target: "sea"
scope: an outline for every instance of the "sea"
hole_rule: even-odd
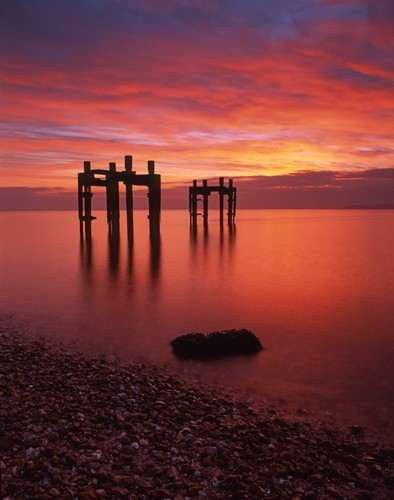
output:
[[[220,227],[218,215],[211,213],[207,230],[199,219],[196,231],[191,230],[188,211],[170,210],[161,212],[160,238],[150,238],[147,214],[143,210],[134,212],[134,239],[128,240],[123,212],[119,238],[109,238],[105,211],[96,211],[91,238],[81,237],[77,213],[72,211],[34,212],[1,212],[1,321],[29,332],[57,340],[76,342],[81,349],[125,362],[143,362],[157,364],[201,384],[210,383],[244,396],[262,408],[272,407],[300,418],[317,418],[322,422],[364,426],[375,439],[392,441],[394,405],[393,382],[394,348],[394,210],[238,210],[235,225]],[[265,349],[257,355],[205,362],[181,361],[174,356],[170,343],[173,338],[191,332],[209,332],[234,328],[248,328],[259,337]]]

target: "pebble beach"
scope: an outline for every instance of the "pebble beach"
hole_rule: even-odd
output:
[[[258,411],[245,400],[235,399],[208,385],[188,382],[158,367],[140,363],[126,365],[100,357],[82,354],[58,344],[27,336],[8,327],[1,330],[1,373],[0,377],[1,415],[1,499],[9,499],[144,499],[332,499],[394,499],[393,449],[364,441],[363,428],[341,429],[279,416],[273,411]]]

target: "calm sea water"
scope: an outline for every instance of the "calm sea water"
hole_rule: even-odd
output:
[[[292,408],[305,408],[330,418],[331,414],[376,427],[387,435],[391,433],[389,421],[393,413],[394,251],[394,211],[349,211],[246,210],[238,212],[235,230],[220,232],[218,220],[211,216],[208,235],[199,226],[197,236],[190,233],[188,213],[183,211],[163,211],[160,246],[150,244],[146,212],[135,212],[135,239],[132,248],[127,244],[126,231],[122,226],[119,246],[108,242],[105,212],[97,212],[98,218],[93,224],[92,246],[80,243],[77,215],[73,212],[1,213],[1,307],[3,315],[13,314],[15,321],[43,334],[63,338],[77,338],[82,346],[127,360],[142,359],[169,365],[176,370],[253,393],[256,397],[278,400]],[[241,327],[251,329],[259,336],[266,349],[257,356],[210,363],[179,362],[173,357],[169,343],[174,336],[193,331],[209,331]]]

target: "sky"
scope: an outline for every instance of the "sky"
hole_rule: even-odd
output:
[[[187,187],[193,179],[215,179],[219,176],[232,177],[239,188],[239,208],[339,208],[350,204],[394,203],[394,1],[387,0],[1,0],[1,184],[0,205],[2,209],[28,209],[75,208],[76,179],[85,159],[92,161],[92,168],[105,168],[113,161],[122,169],[124,155],[133,154],[135,171],[145,173],[147,160],[155,160],[157,172],[163,176],[163,208],[187,208]]]

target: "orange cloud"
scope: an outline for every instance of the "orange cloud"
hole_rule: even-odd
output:
[[[336,170],[388,168],[393,165],[393,135],[392,131],[394,67],[392,60],[393,39],[387,20],[392,14],[389,4],[383,1],[380,7],[365,1],[322,2],[319,9],[307,1],[298,2],[298,8],[292,10],[287,2],[247,1],[241,10],[237,2],[194,2],[136,2],[133,6],[120,0],[89,4],[94,13],[89,11],[85,0],[57,11],[45,0],[34,10],[28,2],[7,3],[3,18],[5,33],[4,56],[1,68],[3,100],[3,184],[10,186],[45,187],[54,186],[72,187],[83,160],[88,159],[102,166],[111,161],[121,162],[124,154],[133,154],[142,170],[147,159],[155,159],[164,178],[173,181],[221,175],[247,175],[286,173],[308,170]],[[67,23],[75,18],[72,33]]]
[[[376,208],[394,208],[394,168],[390,169],[381,169],[363,170],[358,172],[350,171],[335,172],[329,171],[302,171],[297,173],[267,176],[250,176],[236,177],[234,181],[238,191],[239,208],[325,208],[338,209],[353,205]],[[77,202],[75,191],[62,188],[7,187],[0,190],[0,210],[46,210],[55,209],[76,210]],[[166,183],[162,193],[162,204],[164,209],[187,209],[188,183]],[[134,190],[134,208],[147,210],[146,189]],[[94,205],[96,209],[106,209],[105,191],[95,187],[94,192]],[[217,202],[214,196],[210,202],[214,209]],[[124,209],[124,197],[121,189],[121,204]],[[217,179],[210,179],[209,184],[217,183]]]

